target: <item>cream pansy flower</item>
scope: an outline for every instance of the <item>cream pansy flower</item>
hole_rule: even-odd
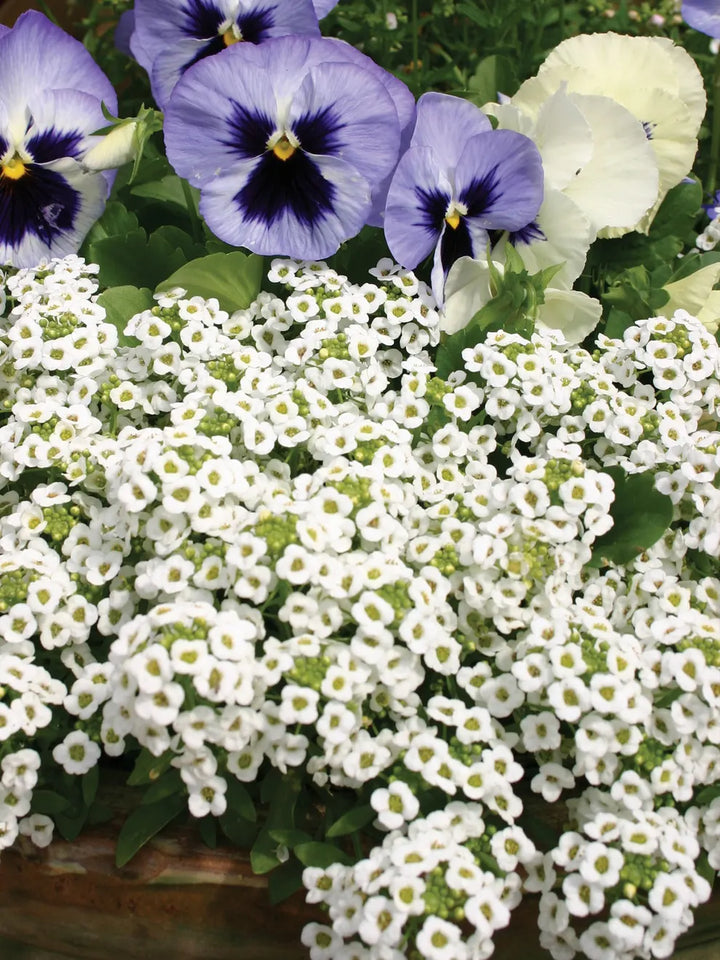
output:
[[[463,329],[480,309],[493,299],[489,264],[464,256],[455,262],[448,275],[445,288],[445,299],[440,326],[443,332],[451,334]],[[545,291],[545,301],[538,309],[536,324],[539,328],[559,330],[568,343],[580,343],[600,322],[602,308],[598,301],[581,292],[550,286]],[[500,273],[504,272],[503,264],[495,261],[494,266]]]
[[[536,115],[550,96],[564,85],[569,93],[588,95],[602,94],[622,104],[640,123],[656,158],[659,172],[659,189],[650,213],[637,226],[645,230],[665,194],[683,178],[691,168],[697,147],[697,134],[706,108],[706,98],[700,72],[689,54],[666,38],[624,36],[612,33],[570,37],[552,51],[540,68],[537,76],[526,81],[512,99],[513,104],[531,115]]]
[[[500,127],[520,132],[532,139],[541,154],[545,181],[545,199],[535,223],[539,230],[527,230],[511,238],[529,270],[566,262],[556,281],[558,287],[570,286],[582,271],[590,244],[602,228],[632,227],[657,198],[658,180],[657,165],[644,133],[628,110],[609,98],[570,94],[562,87],[545,101],[534,115],[526,112],[512,101],[502,104],[487,104],[483,110],[497,118]]]

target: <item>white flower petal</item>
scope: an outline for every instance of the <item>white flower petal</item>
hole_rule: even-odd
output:
[[[594,238],[594,232],[588,219],[572,199],[558,190],[547,190],[536,221],[545,239],[534,239],[527,243],[514,241],[514,246],[531,275],[548,267],[563,264],[552,280],[553,287],[569,289],[582,272],[590,245]],[[504,260],[503,249],[506,241],[502,240],[493,251],[493,259]]]
[[[600,302],[578,291],[549,288],[545,293],[545,303],[540,306],[538,314],[538,326],[560,331],[569,344],[580,343],[600,322],[602,311]]]

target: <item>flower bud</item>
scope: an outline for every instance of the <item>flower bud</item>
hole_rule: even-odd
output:
[[[137,120],[131,120],[117,125],[107,134],[102,137],[88,152],[83,159],[83,164],[87,169],[97,171],[118,168],[134,158],[136,151],[136,133],[138,126]]]

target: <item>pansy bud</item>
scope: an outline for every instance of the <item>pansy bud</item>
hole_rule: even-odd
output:
[[[137,151],[137,135],[138,121],[134,119],[119,124],[103,137],[88,152],[83,159],[83,165],[89,170],[98,171],[118,168],[133,159]]]

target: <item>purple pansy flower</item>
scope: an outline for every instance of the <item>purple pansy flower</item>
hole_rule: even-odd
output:
[[[686,23],[694,29],[713,38],[720,38],[720,0],[683,0],[681,14]]]
[[[256,44],[272,38],[288,35],[320,36],[318,18],[311,0],[135,0],[134,30],[130,39],[131,52],[149,74],[154,97],[161,109],[165,108],[174,87],[187,68],[242,41]]]
[[[178,83],[166,111],[165,136],[168,157],[176,172],[201,189],[200,209],[210,228],[222,239],[260,254],[312,259],[328,256],[364,226],[373,207],[372,188],[386,179],[398,160],[400,131],[396,106],[375,71],[361,66],[355,54],[348,56],[343,45],[330,40],[284,37],[258,45],[236,44],[220,57],[207,58],[188,71]]]
[[[0,32],[0,263],[31,267],[44,258],[76,252],[88,230],[102,212],[113,174],[91,173],[82,166],[83,157],[94,142],[90,134],[106,124],[100,105],[103,100],[110,111],[117,111],[117,101],[112,85],[81,43],[72,38],[40,13],[31,11],[22,15],[11,30]]]
[[[412,269],[434,251],[432,282],[435,298],[441,303],[445,276],[455,260],[462,256],[484,257],[491,230],[519,231],[534,220],[542,203],[544,178],[540,154],[530,139],[512,131],[494,129],[481,111],[468,101],[442,94],[428,93],[418,100],[416,125],[407,151],[401,159],[390,184],[385,214],[385,234],[391,252],[403,266]]]

